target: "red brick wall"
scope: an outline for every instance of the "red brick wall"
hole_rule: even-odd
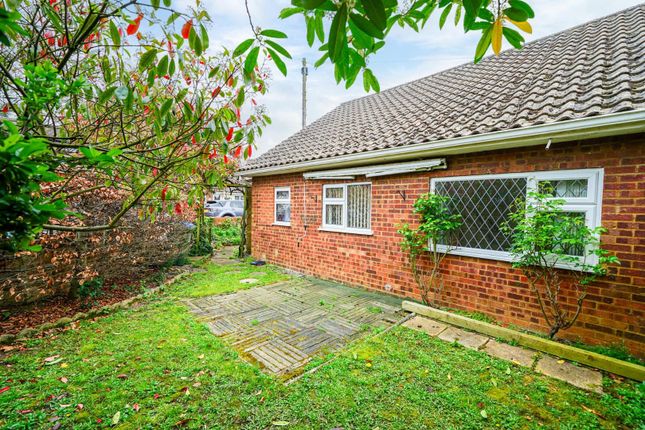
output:
[[[399,248],[400,238],[396,231],[401,222],[415,223],[411,205],[419,195],[429,191],[430,177],[441,177],[563,169],[604,168],[602,223],[609,231],[602,239],[605,248],[615,253],[623,263],[610,276],[590,286],[583,313],[574,327],[558,335],[594,344],[624,343],[634,354],[645,355],[645,135],[637,135],[553,145],[548,152],[543,146],[447,157],[448,169],[418,174],[401,175],[372,179],[372,236],[320,231],[322,212],[322,185],[331,181],[304,181],[301,174],[296,174],[254,178],[252,190],[253,213],[252,222],[253,255],[273,263],[324,278],[408,297],[419,299],[419,291],[411,276],[407,260]],[[543,316],[521,273],[505,262],[468,257],[450,256],[444,262],[446,287],[440,303],[445,306],[484,313],[501,322],[541,332],[547,332]],[[291,186],[291,227],[273,225],[274,186]],[[567,301],[574,303],[574,294],[567,294]],[[305,201],[308,226],[304,228]]]

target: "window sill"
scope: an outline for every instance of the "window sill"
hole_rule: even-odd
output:
[[[275,226],[289,227],[291,226],[290,222],[275,222],[270,225]]]
[[[318,230],[320,231],[337,233],[341,233],[354,234],[359,235],[372,236],[373,234],[372,230],[366,230],[352,229],[342,228],[324,227],[320,227]]]

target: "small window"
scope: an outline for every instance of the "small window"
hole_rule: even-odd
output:
[[[275,219],[274,223],[278,225],[282,225],[289,226],[290,224],[291,207],[290,196],[290,187],[281,187],[279,188],[275,188],[274,211]]]
[[[325,185],[323,189],[323,222],[322,229],[364,234],[371,234],[371,184],[367,183],[351,184]]]

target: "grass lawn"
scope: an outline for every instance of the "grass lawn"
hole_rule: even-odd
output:
[[[474,351],[468,350],[402,327],[342,351],[337,359],[288,387],[238,358],[237,354],[192,317],[176,296],[196,296],[234,291],[251,272],[266,272],[263,283],[285,278],[271,267],[255,268],[233,265],[222,268],[212,266],[171,288],[166,295],[150,299],[141,306],[82,323],[78,327],[51,338],[29,341],[27,351],[9,353],[0,360],[0,388],[10,387],[0,394],[0,427],[5,428],[86,428],[214,428],[365,429],[550,428],[573,429],[604,428],[645,428],[645,389],[643,384],[605,380],[606,395],[591,394]]]

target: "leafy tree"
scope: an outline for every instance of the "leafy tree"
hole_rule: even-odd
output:
[[[234,49],[211,49],[207,29],[211,19],[199,0],[185,11],[177,9],[173,0],[24,0],[0,3],[0,109],[5,120],[0,130],[0,172],[8,178],[0,190],[0,208],[6,209],[0,219],[0,248],[28,250],[30,241],[42,230],[95,231],[115,228],[126,213],[137,207],[141,217],[154,219],[164,213],[180,213],[201,202],[199,188],[225,184],[240,158],[250,157],[256,140],[270,120],[254,98],[267,91],[268,61],[286,75],[286,60],[292,57],[279,42],[288,36],[280,31],[255,27],[246,1],[252,36]],[[362,71],[364,89],[379,91],[379,82],[368,66],[368,58],[382,48],[394,24],[420,31],[434,12],[441,12],[441,28],[453,12],[455,24],[462,22],[465,31],[480,31],[482,35],[474,60],[479,61],[490,46],[499,54],[503,37],[516,48],[524,41],[514,28],[531,32],[528,20],[535,14],[522,0],[420,0],[415,2],[391,0],[295,0],[279,14],[283,19],[300,13],[306,22],[308,44],[318,43],[323,54],[317,65],[329,60],[335,65],[335,78],[350,87]],[[103,225],[87,225],[69,210],[69,199],[106,188],[117,190],[124,197],[123,209]],[[72,185],[90,178],[91,185],[80,190]]]
[[[435,304],[437,298],[443,292],[444,284],[440,271],[442,262],[452,248],[458,231],[462,224],[460,215],[453,213],[450,207],[450,198],[431,193],[420,196],[414,203],[414,213],[419,216],[419,224],[417,228],[410,228],[409,224],[404,224],[397,232],[403,236],[401,248],[408,256],[414,280],[420,288],[422,299],[425,304]],[[429,270],[425,271],[420,265],[420,259],[429,252],[430,262]],[[447,244],[443,250],[439,250],[439,244]],[[432,292],[433,299],[429,298]]]
[[[292,0],[292,6],[281,10],[280,17],[285,18],[295,15],[304,15],[307,31],[307,41],[310,46],[318,45],[322,55],[315,65],[319,66],[328,60],[335,65],[334,71],[337,82],[344,81],[347,87],[351,86],[361,72],[365,90],[379,91],[380,86],[376,77],[368,65],[369,57],[382,49],[390,32],[395,25],[418,32],[424,28],[433,13],[440,13],[439,25],[442,29],[451,15],[455,25],[462,23],[465,32],[476,31],[482,33],[475,51],[474,62],[480,61],[491,46],[495,54],[501,53],[503,38],[515,48],[521,48],[525,40],[517,29],[530,34],[533,30],[528,20],[536,16],[530,5],[521,0],[341,0]],[[331,24],[327,30],[324,22],[325,18],[331,18]]]
[[[574,324],[581,313],[588,285],[598,278],[607,275],[608,265],[620,263],[617,257],[601,248],[600,235],[607,231],[602,227],[590,228],[586,225],[583,213],[569,212],[563,209],[564,200],[555,198],[551,188],[547,185],[537,192],[529,193],[527,201],[518,202],[504,229],[512,235],[511,253],[513,257],[513,267],[520,268],[528,280],[530,288],[537,299],[542,313],[550,329],[549,335],[552,339],[560,330],[568,329]],[[575,296],[575,305],[568,304],[563,289],[567,277],[571,280],[570,284]],[[567,269],[566,273],[561,269]]]

